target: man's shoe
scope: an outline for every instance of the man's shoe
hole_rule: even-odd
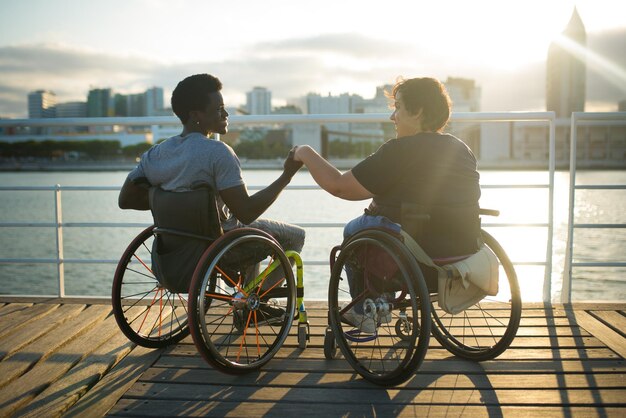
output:
[[[257,311],[257,325],[269,325],[278,324],[282,323],[285,319],[286,313],[285,309],[267,304],[262,304]]]
[[[246,326],[250,312],[248,308],[243,308],[241,309],[237,309],[233,311],[233,325],[239,332],[243,332]],[[252,322],[252,317],[251,320]]]
[[[256,326],[281,324],[284,320],[286,316],[286,311],[282,308],[263,303],[256,311]],[[246,324],[249,326],[255,326],[254,312],[251,312],[247,307],[242,309],[238,309],[233,312],[233,324],[236,329],[241,332],[246,328]],[[248,324],[248,319],[250,316],[249,322]]]

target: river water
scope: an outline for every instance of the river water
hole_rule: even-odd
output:
[[[529,188],[505,189],[484,187],[480,206],[501,210],[499,218],[483,218],[487,230],[499,240],[513,261],[523,263],[517,266],[524,301],[541,301],[544,276],[544,265],[532,265],[546,260],[547,228],[538,226],[522,227],[498,227],[491,224],[520,222],[535,224],[548,223],[548,188]],[[295,223],[324,222],[345,222],[361,214],[368,202],[350,202],[337,199],[320,190],[286,190],[263,216]],[[92,222],[152,222],[149,212],[123,211],[117,208],[117,191],[62,191],[63,223]],[[117,260],[126,246],[142,228],[77,228],[63,228],[64,256],[68,260],[87,259]],[[303,252],[306,299],[326,299],[329,272],[327,266],[307,265],[307,261],[327,261],[330,249],[342,240],[342,228],[319,228],[307,228],[307,238]],[[0,259],[22,258],[43,259],[56,259],[55,228],[29,227],[6,227],[0,229]],[[0,176],[0,186],[121,186],[127,172],[2,172]],[[626,268],[576,267],[573,272],[572,300],[626,300]],[[11,294],[54,294],[58,293],[56,265],[39,263],[24,264],[4,263],[0,265],[0,292]],[[17,222],[54,222],[54,196],[52,191],[0,191],[0,223]],[[577,223],[626,223],[626,190],[577,190],[575,217]],[[575,236],[575,261],[626,261],[626,229],[577,229]],[[557,172],[555,176],[554,220],[551,283],[553,300],[559,300],[567,234],[569,172]],[[67,262],[65,266],[66,295],[108,295],[115,267],[113,263],[84,264]],[[524,184],[548,184],[548,173],[541,171],[482,171],[481,185]],[[577,184],[626,184],[626,171],[585,171],[577,173]],[[278,176],[278,170],[244,170],[244,177],[248,186],[268,184]],[[309,173],[302,170],[294,178],[292,185],[314,185]]]

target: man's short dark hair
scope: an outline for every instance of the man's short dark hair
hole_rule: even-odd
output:
[[[184,125],[189,119],[189,115],[190,111],[199,110],[204,110],[208,104],[209,94],[220,91],[222,87],[221,81],[216,77],[209,74],[197,74],[188,77],[178,83],[172,94],[171,101],[172,110]]]

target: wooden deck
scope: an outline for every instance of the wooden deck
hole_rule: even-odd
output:
[[[626,417],[626,304],[525,305],[518,336],[511,347],[497,359],[481,363],[460,360],[450,355],[432,339],[425,361],[417,374],[405,384],[395,388],[381,388],[361,379],[341,357],[331,361],[325,360],[322,347],[326,313],[321,303],[307,303],[313,337],[306,350],[298,350],[294,337],[262,371],[242,376],[225,375],[214,370],[200,358],[190,338],[175,346],[159,351],[134,346],[119,332],[107,301],[85,300],[45,300],[0,296],[0,417],[13,416],[51,417],[139,416],[353,417],[358,416],[386,417],[423,416],[609,416]]]

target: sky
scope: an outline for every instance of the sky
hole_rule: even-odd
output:
[[[545,63],[549,44],[563,31],[576,7],[587,30],[587,111],[615,111],[619,100],[626,100],[626,2],[614,0],[527,0],[523,1],[489,0],[388,1],[350,0],[283,1],[267,0],[216,1],[212,0],[0,0],[0,117],[27,117],[27,93],[39,89],[54,90],[59,102],[86,100],[88,89],[109,87],[120,93],[139,93],[152,86],[164,87],[166,104],[176,83],[188,75],[207,72],[220,77],[227,106],[244,105],[246,92],[259,85],[270,89],[276,107],[308,93],[330,94],[353,93],[371,99],[377,86],[391,84],[399,77],[473,78],[482,90],[481,111],[545,110]]]

